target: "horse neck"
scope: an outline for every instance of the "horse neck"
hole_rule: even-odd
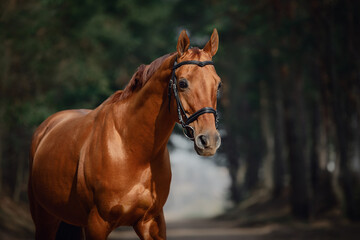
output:
[[[171,69],[164,72],[156,74],[137,92],[133,93],[131,96],[124,100],[114,104],[113,113],[115,127],[121,137],[125,143],[129,151],[133,154],[138,155],[137,158],[147,159],[151,159],[151,156],[156,156],[162,153],[166,148],[167,143],[176,122],[176,114],[174,108],[170,111],[167,93],[168,85],[171,73]]]

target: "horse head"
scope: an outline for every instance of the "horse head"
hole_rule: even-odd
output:
[[[182,126],[187,137],[194,141],[194,148],[199,155],[206,156],[210,156],[215,154],[221,143],[220,135],[217,129],[217,94],[221,84],[221,79],[217,74],[211,58],[217,53],[219,41],[217,30],[215,28],[210,39],[203,49],[195,48],[189,48],[190,42],[185,30],[182,31],[179,37],[177,45],[177,59],[174,65],[173,74],[169,91],[173,90],[177,105],[179,122]]]

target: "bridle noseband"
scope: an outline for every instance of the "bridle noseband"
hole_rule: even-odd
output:
[[[177,106],[178,118],[181,125],[183,129],[184,135],[191,140],[194,140],[194,130],[189,124],[197,120],[198,117],[204,114],[209,113],[214,114],[216,127],[217,127],[218,120],[217,111],[210,107],[205,107],[197,111],[188,118],[186,112],[183,107],[180,100],[177,88],[177,79],[175,74],[175,70],[181,66],[191,64],[198,65],[199,67],[203,67],[207,65],[214,65],[213,61],[185,61],[178,63],[175,59],[174,65],[172,71],[172,75],[170,80],[168,89],[169,105],[169,109],[170,111],[171,89],[173,91]]]

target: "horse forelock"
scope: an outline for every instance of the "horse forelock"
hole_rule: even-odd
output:
[[[195,57],[200,58],[201,52],[199,48],[197,47],[193,47],[191,48],[190,48],[188,52],[189,52],[190,56],[194,58]]]

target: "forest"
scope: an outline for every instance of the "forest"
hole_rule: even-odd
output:
[[[218,29],[220,40],[219,50],[214,59],[218,75],[222,78],[223,87],[219,103],[222,146],[215,162],[228,168],[231,180],[229,198],[235,207],[261,190],[270,199],[285,198],[290,207],[291,217],[302,220],[310,220],[337,208],[344,217],[353,222],[360,219],[360,2],[353,0],[261,0],[257,1],[243,0],[162,0],[106,1],[84,0],[80,1],[60,0],[3,0],[0,6],[0,195],[18,203],[27,202],[28,156],[32,134],[38,125],[51,114],[64,109],[96,107],[115,91],[124,88],[139,64],[149,63],[158,57],[175,50],[177,38],[181,30],[186,29],[194,46],[204,47],[214,27]]]

